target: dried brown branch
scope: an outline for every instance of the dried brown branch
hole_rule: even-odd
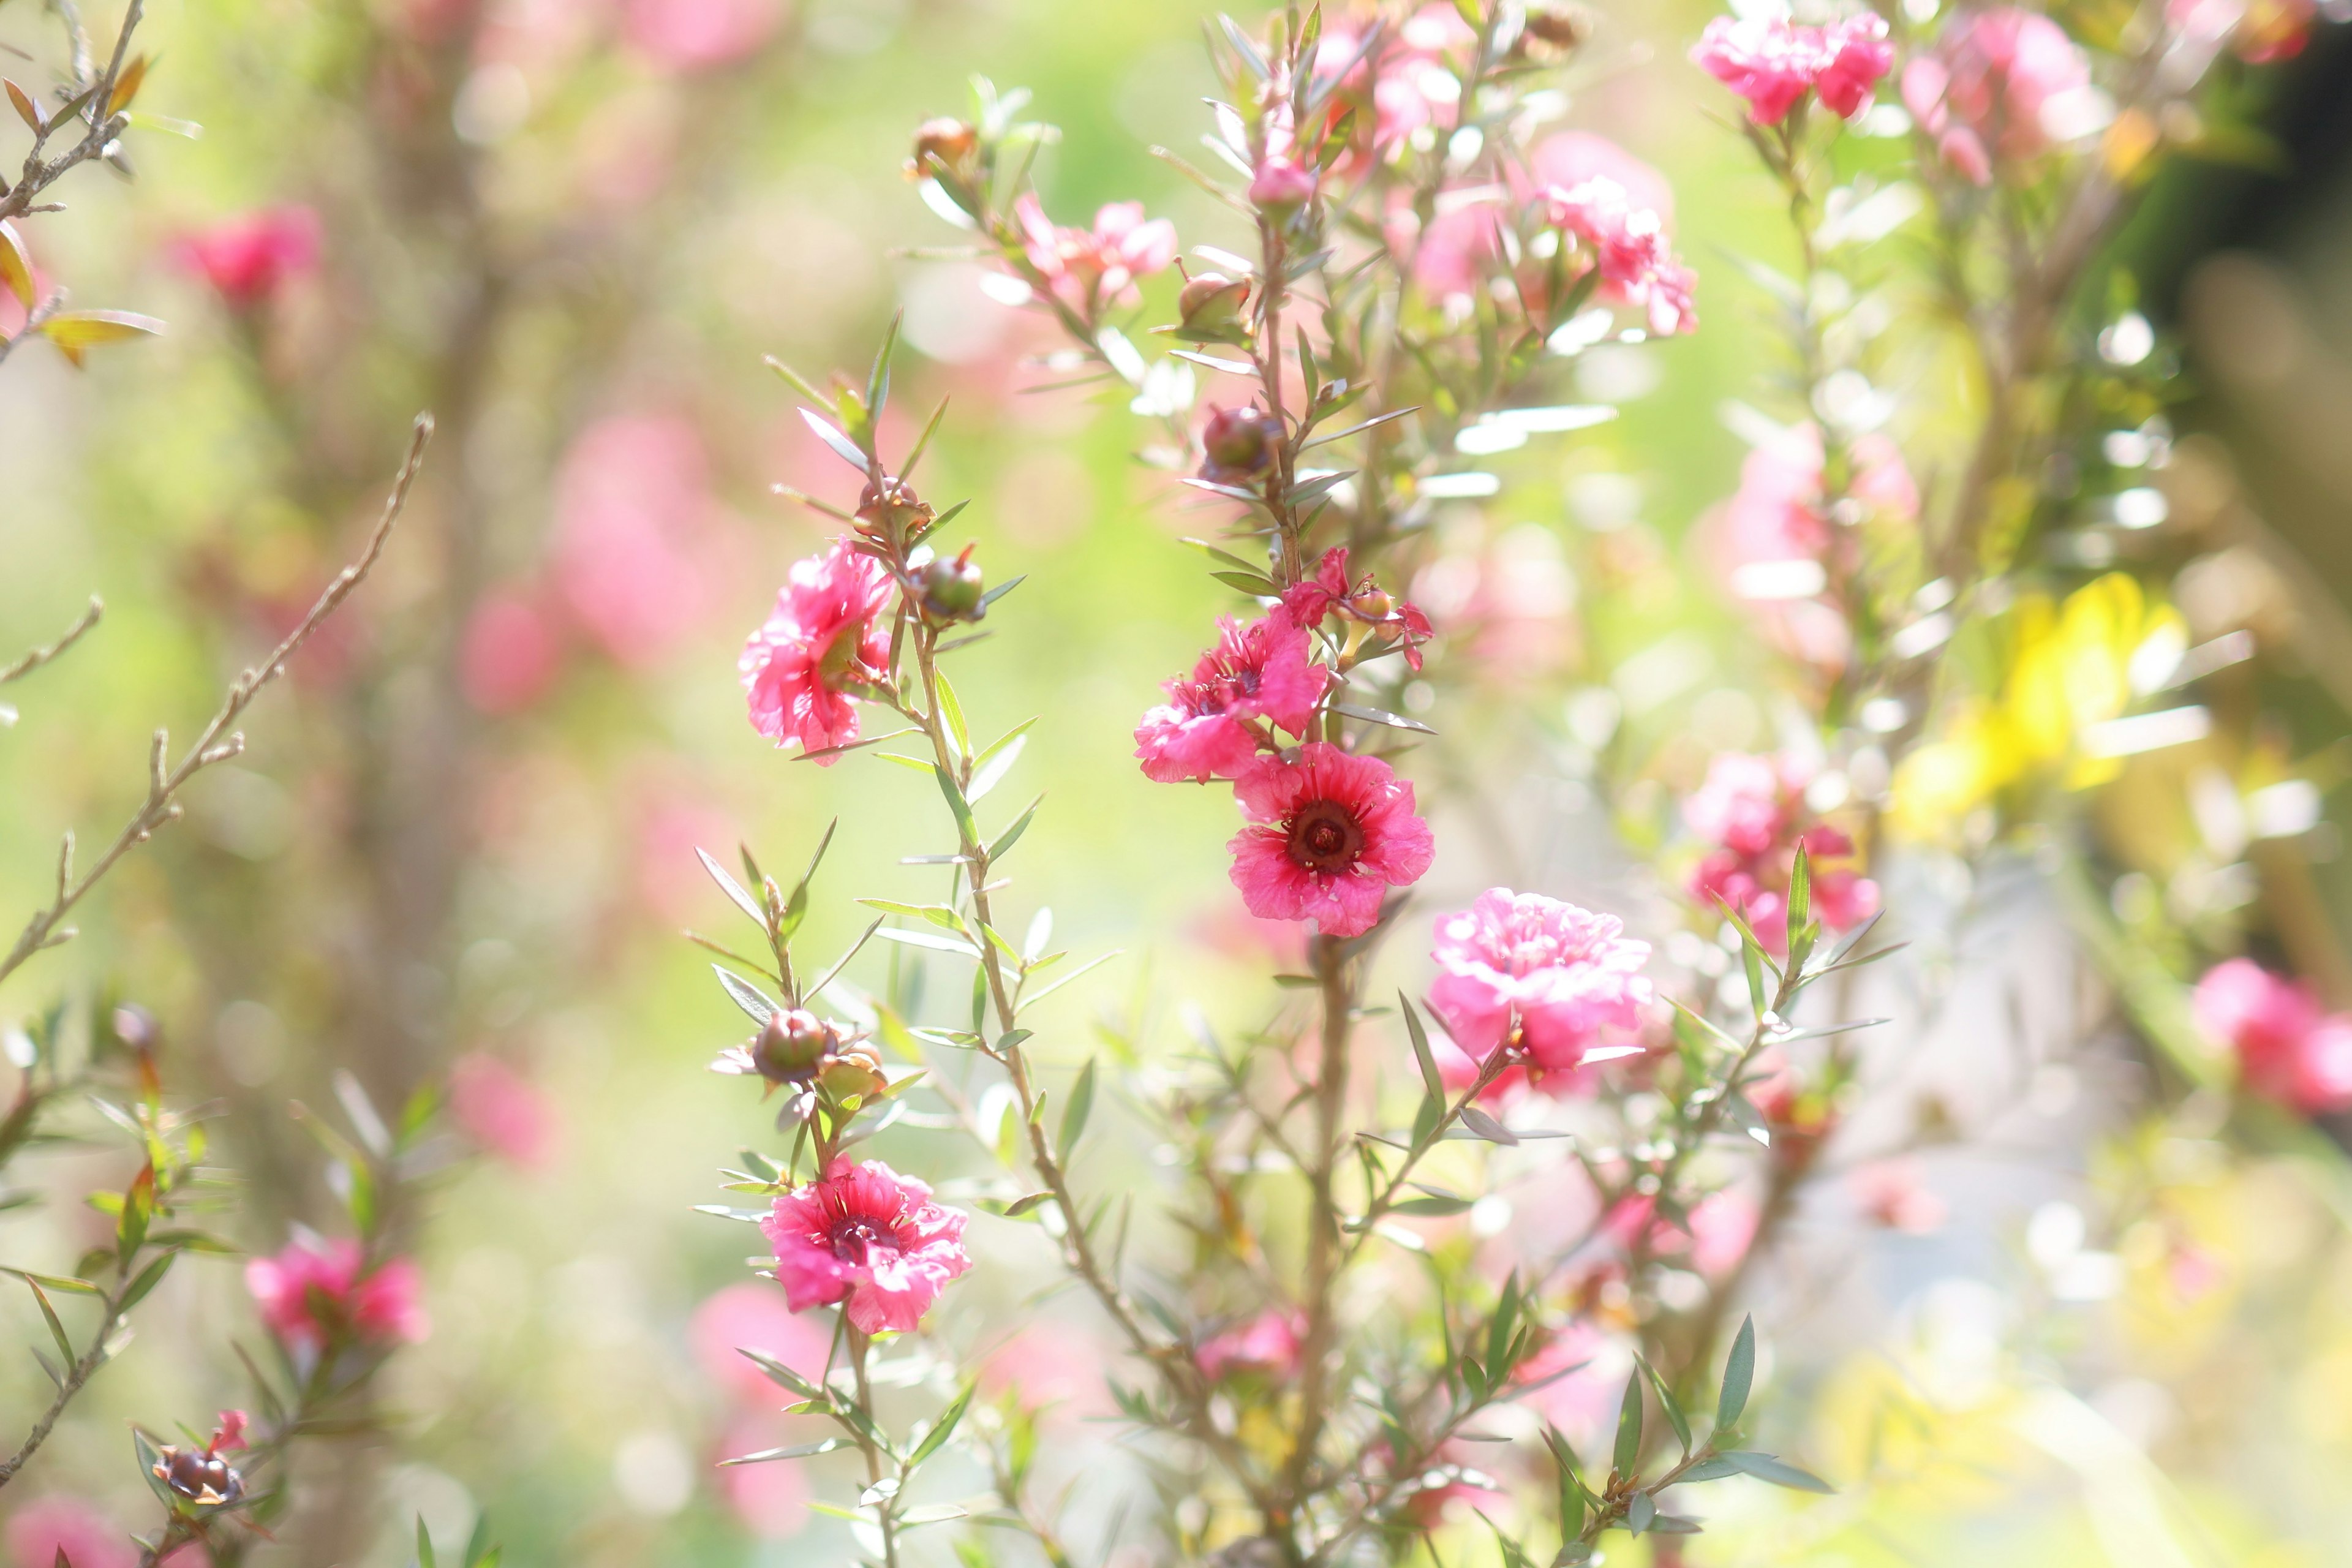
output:
[[[68,832],[61,844],[56,891],[51,902],[31,918],[0,964],[1,983],[37,952],[72,939],[74,929],[60,924],[66,916],[122,858],[183,813],[176,795],[200,771],[241,754],[245,737],[229,730],[264,688],[281,675],[292,657],[371,572],[404,506],[434,426],[431,415],[419,415],[409,450],[377,522],[360,555],[330,583],[311,609],[262,664],[243,672],[229,689],[222,705],[176,765],[167,768],[168,733],[159,728],[152,741],[148,795],[104,853],[78,879],[73,873],[73,836]]]

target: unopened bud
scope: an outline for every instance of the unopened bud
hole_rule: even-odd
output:
[[[887,1086],[878,1053],[866,1041],[845,1042],[824,1060],[816,1075],[824,1089],[838,1100],[855,1096],[865,1100]]]
[[[838,1030],[806,1009],[789,1008],[772,1014],[749,1047],[751,1063],[761,1076],[772,1083],[798,1082],[811,1076],[839,1042]]]
[[[161,1035],[156,1019],[149,1010],[136,1003],[124,1003],[115,1009],[110,1020],[113,1032],[119,1041],[132,1050],[144,1054],[153,1049]]]
[[[1233,325],[1251,294],[1251,283],[1246,279],[1234,280],[1216,272],[1204,272],[1190,279],[1181,292],[1179,302],[1181,324],[1188,333],[1199,335],[1221,333]]]
[[[943,621],[979,620],[984,614],[985,584],[982,571],[971,558],[973,547],[968,545],[962,553],[951,559],[936,557],[923,563],[915,573],[923,609],[931,618]]]
[[[1203,427],[1204,477],[1220,479],[1248,479],[1261,476],[1271,467],[1284,430],[1277,417],[1255,406],[1218,409]]]
[[[929,525],[934,514],[932,509],[919,498],[910,486],[898,479],[887,477],[879,491],[870,483],[864,487],[855,518],[858,531],[873,538],[903,542],[912,532]]]
[[[233,1503],[243,1498],[243,1479],[234,1468],[210,1451],[165,1445],[156,1450],[157,1457],[150,1471],[173,1494],[199,1505],[215,1508]]]
[[[1342,603],[1343,611],[1354,617],[1373,622],[1385,620],[1396,611],[1396,601],[1386,592],[1374,588],[1357,595]]]
[[[1286,217],[1313,199],[1318,185],[1315,173],[1286,155],[1271,155],[1259,163],[1248,190],[1249,201],[1262,212],[1271,216]]]
[[[1555,3],[1531,5],[1526,13],[1519,44],[1523,51],[1539,59],[1555,59],[1579,48],[1591,35],[1591,16],[1575,5]]]
[[[979,132],[971,124],[948,116],[926,121],[918,129],[915,138],[913,173],[919,176],[934,172],[929,166],[934,161],[952,174],[963,174],[979,149]]]

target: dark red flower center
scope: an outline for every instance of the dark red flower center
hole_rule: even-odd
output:
[[[895,1235],[887,1226],[860,1217],[845,1217],[835,1223],[830,1239],[835,1257],[842,1261],[862,1264],[867,1260],[870,1251],[877,1247],[898,1250]]]
[[[1365,835],[1352,812],[1337,802],[1318,800],[1303,803],[1291,816],[1286,843],[1287,852],[1296,864],[1311,872],[1335,874],[1349,870],[1362,853]]]

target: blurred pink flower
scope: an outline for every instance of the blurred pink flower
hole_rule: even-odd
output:
[[[1696,330],[1694,293],[1696,276],[1668,248],[1664,217],[1657,209],[1635,205],[1627,188],[1608,176],[1595,176],[1571,187],[1551,186],[1543,192],[1549,222],[1591,248],[1602,282],[1601,298],[1646,310],[1650,331],[1665,336]]]
[[[853,550],[845,538],[835,540],[827,552],[795,563],[768,619],[748,639],[738,664],[754,727],[782,746],[797,740],[805,751],[817,752],[846,744],[859,735],[858,710],[844,683],[887,679],[890,633],[885,613],[896,591],[887,566]],[[819,758],[820,765],[830,765],[837,757]]]
[[[619,416],[600,420],[584,428],[566,453],[556,479],[551,578],[575,621],[615,661],[633,669],[655,663],[705,623],[716,595],[709,542],[713,508],[703,447],[692,425],[677,416]]]
[[[2310,987],[2273,974],[2247,958],[2234,958],[2209,969],[2195,989],[2192,1005],[2199,1026],[2235,1052],[2243,1082],[2255,1092],[2312,1115],[2352,1110],[2352,1015],[2326,1015]]]
[[[1447,1053],[1444,1073],[1459,1088],[1475,1080],[1482,1064],[1515,1037],[1524,1051],[1531,1077],[1574,1073],[1607,1029],[1633,1027],[1654,992],[1640,972],[1650,953],[1649,943],[1624,938],[1622,921],[1551,898],[1498,888],[1483,892],[1468,910],[1443,916],[1436,923],[1433,955],[1440,972],[1428,991],[1429,1003],[1450,1032],[1458,1053]],[[1569,1088],[1590,1085],[1588,1075],[1570,1080]]]
[[[266,1323],[286,1345],[315,1352],[344,1331],[364,1342],[381,1345],[424,1340],[430,1323],[421,1303],[422,1279],[414,1260],[394,1258],[363,1276],[360,1244],[349,1239],[314,1241],[298,1237],[274,1258],[252,1258],[246,1268],[246,1281]]]
[[[663,921],[672,924],[689,923],[707,917],[712,887],[694,852],[700,847],[722,858],[742,838],[733,816],[707,801],[679,779],[656,777],[646,780],[638,788],[635,895]]]
[[[562,627],[541,594],[528,585],[490,590],[478,601],[464,630],[458,658],[459,685],[467,700],[480,712],[504,717],[528,709],[547,694],[561,673],[564,654]]]
[[[657,66],[682,72],[703,70],[730,64],[754,53],[772,37],[784,17],[781,0],[624,0],[621,26],[623,37],[632,49]]]
[[[1787,892],[1796,851],[1801,844],[1809,855],[1811,915],[1832,932],[1851,929],[1878,911],[1879,889],[1847,863],[1855,850],[1846,833],[1816,821],[1803,801],[1811,770],[1794,759],[1726,752],[1715,757],[1704,784],[1684,803],[1684,819],[1694,834],[1713,846],[1694,871],[1688,889],[1694,898],[1711,907],[1718,900],[1738,912],[1768,950],[1783,953],[1787,945]]]
[[[728,1507],[746,1530],[761,1538],[774,1540],[797,1534],[809,1521],[809,1489],[803,1463],[772,1461],[717,1468],[718,1486]],[[758,1411],[743,1410],[732,1414],[722,1429],[715,1461],[787,1446],[801,1436],[786,1431],[791,1420]],[[775,1398],[790,1397],[761,1379],[761,1385]]]
[[[1256,1373],[1276,1383],[1286,1383],[1298,1375],[1306,1321],[1295,1310],[1268,1308],[1245,1322],[1209,1338],[1196,1348],[1194,1358],[1203,1375],[1215,1382],[1237,1372]]]
[[[117,1527],[90,1502],[73,1496],[51,1493],[17,1509],[5,1527],[6,1544],[15,1568],[54,1568],[61,1554],[75,1568],[136,1568],[141,1557],[127,1531]]]
[[[782,1395],[777,1385],[740,1352],[744,1349],[757,1350],[814,1381],[824,1375],[832,1336],[809,1320],[793,1314],[783,1291],[772,1282],[744,1280],[727,1286],[701,1302],[691,1317],[688,1336],[694,1354],[706,1377],[742,1405],[774,1405]]]
[[[1369,82],[1372,114],[1360,115],[1353,145],[1335,167],[1343,175],[1360,170],[1368,149],[1371,157],[1384,159],[1395,154],[1416,132],[1427,127],[1451,124],[1463,89],[1455,68],[1477,37],[1451,5],[1437,0],[1414,11],[1401,26],[1391,28],[1370,59],[1365,58],[1365,31],[1343,20],[1330,21],[1320,37],[1313,68],[1318,81],[1344,72],[1341,93],[1335,96],[1328,112],[1332,122],[1363,101]]]
[[[844,1300],[849,1321],[863,1332],[913,1331],[944,1285],[970,1268],[971,1260],[961,1241],[967,1216],[932,1203],[927,1184],[898,1174],[877,1161],[856,1164],[838,1157],[821,1179],[775,1198],[771,1216],[760,1225],[777,1252],[776,1274],[793,1312]]]
[[[1286,155],[1269,154],[1256,168],[1247,192],[1248,201],[1260,210],[1278,215],[1291,213],[1314,199],[1318,184],[1316,171]]]
[[[2316,0],[2168,0],[2167,20],[2191,38],[2210,45],[2228,38],[2239,57],[2253,64],[2273,63],[2298,56],[2306,46],[2320,12]]]
[[[1266,918],[1317,921],[1319,933],[1329,938],[1360,936],[1376,922],[1388,887],[1409,885],[1425,873],[1433,858],[1433,841],[1426,823],[1416,814],[1414,788],[1378,758],[1353,756],[1326,742],[1309,742],[1297,749],[1296,760],[1262,755],[1234,782],[1237,797],[1250,824],[1226,846],[1234,858],[1230,875],[1251,913]]]
[[[1512,191],[1518,199],[1528,199],[1549,187],[1572,189],[1594,180],[1608,180],[1621,188],[1630,207],[1655,212],[1665,228],[1672,230],[1675,210],[1672,188],[1661,172],[1608,139],[1588,131],[1564,131],[1545,138],[1529,152],[1527,175],[1514,175]]]
[[[1167,219],[1147,220],[1141,202],[1111,203],[1099,208],[1092,230],[1053,226],[1033,192],[1017,198],[1013,214],[1024,236],[1024,251],[1030,263],[1067,307],[1090,321],[1100,308],[1129,304],[1139,298],[1134,280],[1164,269],[1174,260],[1179,243],[1173,225]]]
[[[1117,1410],[1106,1385],[1107,1368],[1101,1347],[1086,1331],[1068,1323],[1038,1321],[1029,1324],[989,1355],[979,1372],[980,1387],[992,1394],[1015,1391],[1022,1405],[1032,1410],[1049,1406],[1058,1416],[1074,1420],[1114,1415]]]
[[[1848,1175],[1847,1187],[1862,1212],[1875,1223],[1887,1228],[1916,1235],[1927,1235],[1941,1227],[1948,1214],[1944,1200],[1922,1184],[1916,1163],[1904,1157],[1874,1161],[1855,1167]]]
[[[1703,1275],[1719,1278],[1737,1268],[1754,1241],[1760,1221],[1760,1212],[1754,1200],[1739,1190],[1726,1188],[1708,1194],[1691,1208],[1688,1230],[1690,1262]]]
[[[320,245],[320,226],[316,213],[307,206],[290,205],[257,210],[184,235],[173,252],[181,266],[206,280],[232,310],[251,310],[271,300],[289,279],[315,266]]]
[[[534,1170],[543,1168],[553,1157],[558,1132],[555,1110],[540,1089],[526,1077],[495,1057],[475,1052],[459,1058],[450,1068],[450,1105],[457,1122],[476,1145],[519,1167]]]
[[[2032,159],[2075,131],[2093,101],[2088,58],[2058,24],[2038,14],[2011,6],[1962,12],[1945,31],[1934,54],[1916,55],[1906,65],[1900,86],[1905,103],[1922,130],[1936,139],[1947,162],[1978,184],[1990,184],[1994,159],[2012,163]]]
[[[1517,1381],[1528,1388],[1517,1401],[1532,1409],[1575,1445],[1588,1444],[1614,1419],[1622,1388],[1622,1366],[1629,1364],[1614,1341],[1587,1320],[1577,1319],[1563,1328],[1516,1372]]]
[[[1255,756],[1260,738],[1246,726],[1250,721],[1265,720],[1295,734],[1305,734],[1328,679],[1325,667],[1308,662],[1308,635],[1281,605],[1245,626],[1229,616],[1221,617],[1218,647],[1202,655],[1190,678],[1175,677],[1162,684],[1171,700],[1148,710],[1134,734],[1146,777],[1167,783],[1235,777]]]
[[[1825,26],[1801,26],[1779,14],[1711,20],[1692,53],[1693,60],[1749,103],[1751,118],[1759,124],[1778,124],[1809,91],[1817,92],[1824,105],[1841,116],[1851,119],[1871,101],[1876,82],[1888,72],[1894,54],[1884,18],[1867,11]]]

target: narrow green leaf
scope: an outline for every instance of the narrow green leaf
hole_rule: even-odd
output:
[[[437,1568],[437,1561],[433,1544],[423,1518],[420,1514],[416,1519],[415,1531],[417,1568]]]
[[[1069,1158],[1085,1129],[1090,1114],[1096,1090],[1096,1058],[1089,1058],[1074,1081],[1062,1118],[1057,1144],[1064,1159]]]
[[[35,1296],[40,1310],[66,1364],[71,1366],[78,1359],[78,1354],[61,1321],[39,1283],[27,1276],[26,1282]]]
[[[968,729],[961,703],[947,676],[941,672],[937,675],[937,685],[940,710],[959,757],[969,758],[971,750]]]
[[[978,844],[979,837],[970,807],[953,776],[935,763],[933,771],[941,791],[955,818],[962,844]]]
[[[1639,1457],[1643,1429],[1643,1379],[1639,1372],[1631,1375],[1622,1399],[1612,1454],[1612,1464],[1615,1473],[1622,1478],[1633,1476]]]
[[[1416,1010],[1401,989],[1399,1002],[1406,1025],[1417,1064],[1429,1098],[1443,1104],[1446,1098],[1445,1089],[1435,1063],[1423,1025]]]
[[[1834,1489],[1810,1472],[1771,1456],[1757,1452],[1734,1450],[1722,1453],[1719,1457],[1744,1473],[1784,1488],[1824,1494],[1833,1493]]]
[[[972,1399],[976,1385],[968,1382],[907,1458],[904,1468],[909,1472],[940,1448],[951,1436]]]
[[[1719,1397],[1716,1426],[1718,1433],[1735,1427],[1743,1413],[1751,1389],[1755,1358],[1755,1337],[1751,1315],[1744,1318],[1727,1359]]]
[[[1647,1378],[1664,1415],[1679,1443],[1684,1456],[1687,1457],[1692,1449],[1692,1434],[1687,1419],[1665,1383],[1647,1359],[1636,1353],[1637,1364]]]

